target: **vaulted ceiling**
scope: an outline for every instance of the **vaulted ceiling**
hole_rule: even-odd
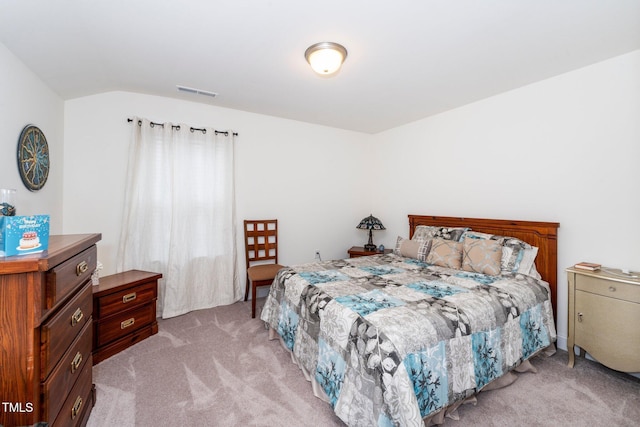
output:
[[[369,133],[375,133],[619,55],[640,49],[640,0],[326,0],[319,2],[296,0],[92,0],[3,0],[0,6],[0,41],[64,100],[105,92],[122,90],[190,100],[213,105]],[[340,73],[330,78],[315,76],[303,57],[306,47],[321,41],[335,41],[347,47],[348,57]],[[218,93],[214,98],[177,92],[176,84]]]

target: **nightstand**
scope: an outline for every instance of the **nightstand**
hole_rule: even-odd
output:
[[[93,313],[94,317],[93,352],[93,365],[113,355],[158,332],[158,326],[156,318],[156,308],[158,280],[162,278],[162,274],[136,270],[131,270],[125,272],[107,276],[100,278],[99,285],[93,286]]]
[[[612,369],[625,372],[640,372],[640,309],[640,279],[623,274],[620,270],[605,268],[595,271],[582,270],[575,268],[567,268],[569,294],[567,347],[569,355],[569,367],[573,367],[575,360],[574,346],[579,346],[581,357],[586,351],[599,362]]]
[[[349,257],[351,258],[355,258],[365,256],[369,256],[382,254],[382,252],[374,251],[368,251],[363,248],[365,247],[357,246],[352,246],[348,251]],[[385,249],[383,254],[388,254],[392,252],[392,250],[390,249]]]

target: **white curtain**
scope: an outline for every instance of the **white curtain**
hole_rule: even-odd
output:
[[[240,286],[237,269],[234,186],[234,132],[219,133],[207,127],[204,132],[183,124],[178,127],[166,123],[162,126],[145,119],[133,118],[122,229],[118,253],[118,271],[134,269],[163,273],[163,278],[160,282],[158,309],[163,318],[174,317],[195,310],[230,304],[244,297]]]

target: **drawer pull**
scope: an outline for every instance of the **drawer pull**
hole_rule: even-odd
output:
[[[71,318],[71,326],[74,326],[80,322],[84,316],[82,311],[79,307],[74,313]]]
[[[73,374],[78,369],[82,362],[83,358],[81,353],[79,352],[78,351],[76,355],[74,358],[71,363],[71,373]]]
[[[71,415],[72,420],[76,418],[76,417],[80,412],[83,402],[82,398],[79,396],[78,396],[72,408]]]
[[[611,292],[615,292],[616,290],[617,289],[613,286],[609,286],[609,291]]]
[[[89,268],[88,263],[85,261],[81,261],[76,267],[76,275],[79,276],[80,276],[86,272]]]
[[[123,296],[122,301],[123,299],[123,303],[127,303],[136,299],[137,295],[136,296],[136,292],[133,292]]]
[[[582,322],[583,320],[583,313],[579,312],[578,314],[577,312],[578,322]]]
[[[133,325],[135,321],[135,319],[133,318],[131,318],[126,320],[122,322],[121,323],[121,329],[124,329]]]

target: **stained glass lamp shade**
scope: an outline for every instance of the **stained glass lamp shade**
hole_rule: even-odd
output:
[[[386,229],[379,219],[371,215],[363,219],[362,219],[356,228],[359,229],[369,230],[369,236],[368,243],[364,247],[365,250],[370,251],[376,251],[376,247],[373,243],[372,236],[372,230],[384,230]]]

